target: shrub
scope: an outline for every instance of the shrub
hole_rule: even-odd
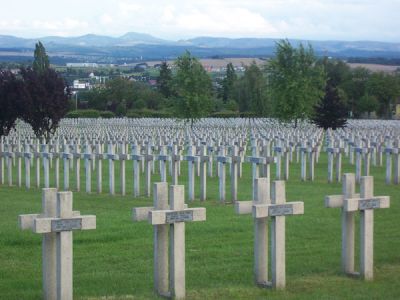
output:
[[[92,109],[87,109],[89,110],[76,110],[68,112],[66,115],[67,118],[99,118],[100,116],[100,111]]]
[[[100,113],[100,117],[105,118],[111,118],[115,117],[115,114],[111,111],[101,111]]]
[[[227,111],[221,111],[212,113],[211,116],[211,117],[220,118],[235,118],[239,117],[239,112],[235,111],[231,111],[225,110]]]

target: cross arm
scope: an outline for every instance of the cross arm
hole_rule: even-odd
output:
[[[235,213],[240,215],[243,214],[251,214],[252,212],[252,208],[254,204],[254,202],[252,201],[237,201],[235,204]]]
[[[192,208],[190,209],[186,209],[179,211],[170,210],[166,210],[150,211],[148,216],[148,220],[150,224],[154,225],[171,224],[181,222],[204,221],[206,220],[206,208]]]
[[[390,197],[388,196],[374,196],[376,197],[366,198],[356,198],[346,199],[344,202],[344,210],[348,212],[371,209],[389,208],[390,206]]]
[[[32,231],[35,233],[43,233],[58,232],[76,230],[87,230],[96,229],[96,215],[86,215],[84,216],[80,216],[69,218],[62,219],[60,218],[39,218],[34,220]]]
[[[136,207],[132,209],[132,221],[134,221],[135,222],[148,220],[148,217],[150,212],[155,210],[154,207]],[[188,204],[184,204],[184,208],[186,209],[188,208]]]
[[[295,215],[299,215],[304,214],[304,202],[290,202],[283,204],[259,204],[253,205],[253,217],[256,218],[261,218],[278,216]]]
[[[22,215],[19,215],[18,217],[18,221],[20,229],[24,230],[29,229],[33,229],[34,224],[35,220],[40,218],[44,218],[44,215],[40,214],[26,214]],[[80,211],[73,211],[72,213],[73,217],[77,217],[80,216]]]

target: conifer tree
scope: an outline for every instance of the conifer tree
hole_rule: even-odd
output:
[[[328,80],[325,90],[325,94],[321,101],[314,106],[314,114],[311,121],[319,127],[326,129],[330,128],[334,129],[345,127],[347,122],[346,115],[347,115],[347,111],[345,106],[340,99],[338,92],[337,87],[334,86],[330,80]]]

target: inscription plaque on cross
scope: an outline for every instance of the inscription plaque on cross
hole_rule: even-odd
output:
[[[96,216],[92,215],[81,216],[79,211],[72,211],[72,192],[59,192],[54,188],[43,189],[42,200],[42,204],[43,210],[42,214],[19,215],[19,225],[21,229],[30,229],[35,233],[43,234],[42,253],[44,299],[49,300],[72,300],[73,296],[72,272],[73,268],[72,245],[72,230],[85,230],[96,229]]]

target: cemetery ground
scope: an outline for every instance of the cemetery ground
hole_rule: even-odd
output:
[[[391,196],[391,208],[376,211],[374,219],[374,281],[368,282],[345,276],[341,270],[341,224],[340,209],[328,209],[324,207],[324,196],[342,193],[341,183],[327,183],[327,153],[321,153],[320,162],[315,165],[315,182],[301,182],[300,177],[300,163],[293,162],[290,169],[290,178],[286,185],[287,201],[304,201],[304,215],[286,218],[286,263],[287,285],[283,291],[260,288],[254,284],[253,269],[253,220],[252,215],[236,216],[233,204],[220,204],[218,200],[218,177],[207,178],[207,200],[190,202],[185,198],[190,207],[207,207],[207,221],[186,223],[186,275],[187,299],[400,299],[400,186],[385,184],[385,168],[371,166],[371,174],[374,178],[374,194]],[[126,163],[127,196],[108,196],[108,181],[103,179],[103,194],[74,192],[74,208],[84,214],[97,215],[97,230],[83,232],[74,232],[74,299],[158,299],[153,290],[153,228],[146,222],[132,223],[132,208],[152,205],[152,198],[132,198],[132,160]],[[41,211],[41,189],[9,187],[3,184],[0,188],[0,299],[40,299],[42,295],[42,278],[41,235],[18,229],[17,218],[19,214],[36,213]],[[243,176],[238,181],[238,200],[252,200],[251,164],[243,164]],[[179,184],[184,184],[187,192],[187,163],[182,163],[182,174],[179,178]],[[343,157],[343,172],[355,172],[355,166],[348,163],[348,158]],[[358,247],[359,237],[356,232],[356,266],[358,266],[359,252]],[[106,163],[103,167],[103,178],[108,178],[108,168]],[[36,181],[34,166],[31,172],[32,187]],[[75,180],[75,172],[71,172],[71,187],[73,191]],[[199,180],[196,176],[196,196],[199,196]],[[227,177],[226,198],[230,196],[229,181]],[[84,172],[81,172],[81,191],[84,184]],[[144,177],[142,173],[141,192],[144,192]],[[94,191],[96,177],[92,175],[92,186]],[[117,179],[119,172],[117,162],[115,172]],[[276,170],[271,166],[272,180]],[[119,179],[114,190],[119,191]],[[156,174],[151,181],[158,182]]]

